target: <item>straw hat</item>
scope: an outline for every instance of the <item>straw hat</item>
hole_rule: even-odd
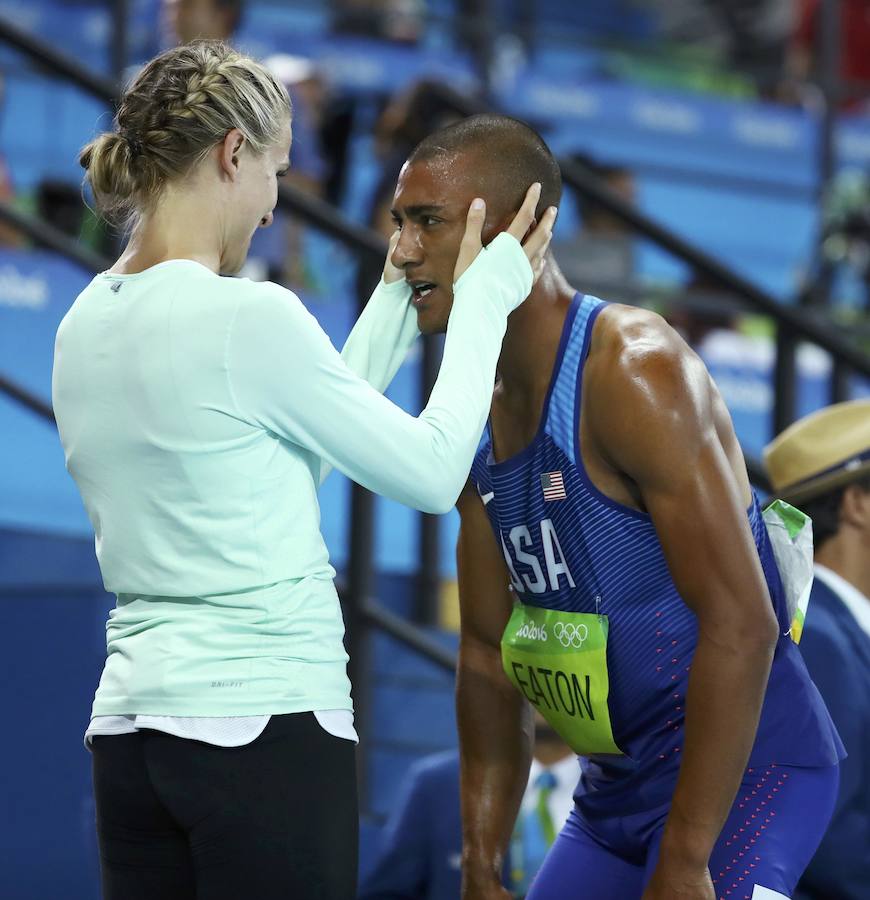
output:
[[[774,495],[794,505],[800,504],[870,473],[870,398],[836,404],[820,410],[794,423],[764,448],[764,461],[771,483]]]

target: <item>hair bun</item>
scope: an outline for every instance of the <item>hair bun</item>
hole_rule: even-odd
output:
[[[79,158],[80,163],[85,170],[99,205],[107,212],[128,205],[134,198],[137,188],[136,179],[132,170],[133,154],[129,144],[118,132],[107,132],[100,135],[83,148]]]

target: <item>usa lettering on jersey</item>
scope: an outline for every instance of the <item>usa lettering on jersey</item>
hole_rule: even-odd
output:
[[[543,559],[538,558],[537,551],[529,527],[525,525],[514,526],[509,533],[510,551],[502,535],[501,544],[503,553],[508,567],[513,588],[519,593],[529,592],[539,594],[549,591],[558,591],[562,586],[560,579],[564,576],[568,587],[574,588],[576,586],[558,539],[552,519],[544,518],[538,524]]]

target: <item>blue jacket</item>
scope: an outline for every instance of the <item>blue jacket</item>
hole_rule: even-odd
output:
[[[870,900],[870,638],[859,626],[846,606],[826,584],[815,579],[800,647],[810,673],[825,701],[849,755],[840,765],[840,789],[832,822],[800,885],[801,895],[814,900]]]
[[[456,900],[460,897],[462,836],[460,806],[460,781],[459,756],[455,750],[425,757],[413,766],[405,780],[398,805],[385,827],[377,860],[369,875],[363,880],[357,900]]]

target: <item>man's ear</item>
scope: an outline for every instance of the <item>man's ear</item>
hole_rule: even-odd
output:
[[[239,167],[239,158],[247,140],[239,128],[233,128],[228,132],[218,148],[218,157],[222,173],[231,180],[235,181],[238,175]]]

